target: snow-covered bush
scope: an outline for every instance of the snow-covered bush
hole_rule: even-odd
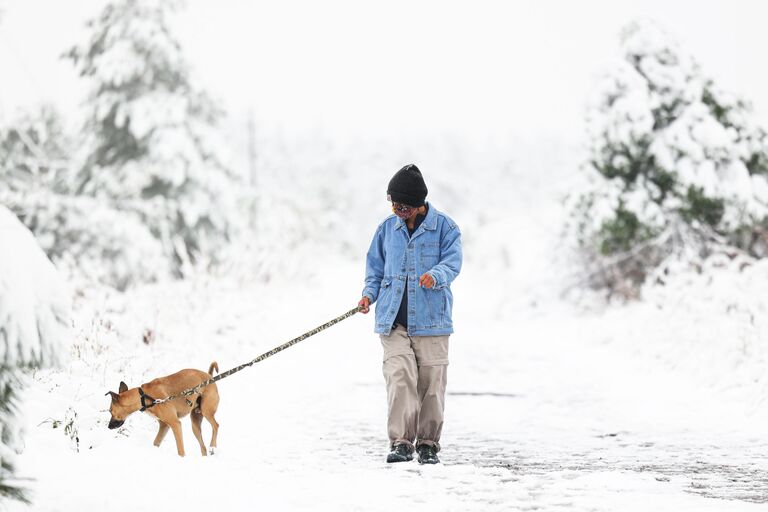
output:
[[[77,172],[75,191],[112,203],[119,210],[133,212],[160,243],[176,275],[182,275],[189,266],[217,259],[220,248],[230,240],[237,224],[234,176],[225,168],[220,157],[220,148],[213,142],[219,139],[215,129],[221,113],[209,97],[194,86],[180,48],[169,27],[169,17],[176,3],[162,0],[117,0],[106,5],[101,14],[89,22],[90,36],[86,42],[71,49],[67,55],[90,85],[89,112],[84,132],[87,137]]]
[[[109,200],[74,194],[70,155],[75,145],[63,128],[59,115],[52,108],[44,107],[38,112],[25,114],[11,122],[0,125],[0,203],[8,207],[35,235],[40,245],[52,261],[71,278],[84,278],[122,289],[137,282],[153,281],[170,273],[168,261],[163,257],[162,247],[134,211],[118,211]]]
[[[117,210],[97,199],[86,196],[49,195],[34,193],[27,196],[26,204],[32,207],[30,213],[23,218],[25,224],[32,229],[42,247],[65,275],[92,283],[101,283],[122,290],[136,284],[156,281],[169,275],[168,262],[158,241],[134,212]]]
[[[2,178],[2,190],[20,193],[40,189],[45,189],[53,193],[66,193],[68,189],[69,165],[69,152],[73,146],[72,140],[67,134],[59,114],[54,108],[44,105],[38,111],[23,113],[13,120],[0,123],[0,174]]]
[[[586,263],[589,285],[633,297],[650,272],[663,272],[671,258],[699,265],[701,259],[720,249],[729,253],[744,251],[757,258],[768,253],[768,138],[765,130],[755,125],[749,103],[722,90],[702,73],[695,61],[655,23],[635,22],[624,29],[621,39],[623,58],[597,87],[588,115],[589,158],[584,167],[590,178],[590,189],[572,199],[575,212],[573,226]]]
[[[60,362],[67,350],[70,336],[70,293],[54,267],[37,244],[33,235],[8,209],[0,206],[0,495],[23,499],[25,494],[13,483],[12,460],[19,433],[14,413],[14,395],[19,387],[19,372],[21,368],[35,368],[54,365]]]

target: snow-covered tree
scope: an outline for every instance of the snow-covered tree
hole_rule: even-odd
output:
[[[65,193],[67,188],[69,150],[73,145],[62,124],[61,118],[57,111],[50,106],[44,105],[38,111],[24,113],[12,122],[0,122],[0,172],[2,172],[4,189],[15,193],[26,192],[33,188],[43,188],[58,193]]]
[[[0,124],[0,203],[9,207],[33,233],[46,254],[70,277],[82,277],[121,289],[137,282],[153,281],[168,274],[168,265],[161,246],[135,212],[116,210],[110,201],[73,193],[75,175],[72,171],[71,153],[75,145],[72,137],[68,136],[57,113],[49,107],[43,107],[39,112],[27,113],[12,121]]]
[[[657,25],[651,22],[635,22],[624,28],[621,39],[623,58],[597,87],[588,115],[590,160],[583,166],[591,180],[590,190],[576,198],[576,233],[587,264],[591,284],[632,296],[651,270],[669,260],[694,262],[716,249],[745,251],[756,257],[765,256],[768,250],[768,134],[754,122],[750,104],[722,90],[700,70],[694,59]]]
[[[33,235],[7,208],[0,206],[0,310],[0,495],[24,500],[24,493],[13,479],[13,459],[19,434],[14,405],[15,394],[20,387],[19,372],[25,368],[37,368],[54,365],[61,362],[66,353],[70,336],[70,293],[53,266],[38,245]]]
[[[233,176],[222,163],[219,149],[214,143],[218,138],[215,128],[221,113],[208,96],[194,85],[179,45],[169,26],[169,19],[177,2],[162,0],[118,0],[108,4],[99,16],[89,22],[90,36],[86,42],[70,50],[67,55],[90,85],[89,112],[84,132],[87,136],[76,181],[76,191],[111,203],[121,210],[133,212],[160,242],[164,252],[173,262],[173,271],[180,276],[188,265],[216,259],[219,249],[231,238],[236,224]]]

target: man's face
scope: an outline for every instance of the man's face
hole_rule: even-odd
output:
[[[393,201],[392,204],[392,209],[393,213],[403,220],[407,220],[415,214],[418,208],[408,205],[402,203],[398,203]]]

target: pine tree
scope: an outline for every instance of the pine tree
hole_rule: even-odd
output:
[[[16,442],[16,433],[14,425],[16,417],[15,392],[20,386],[17,373],[18,369],[5,364],[0,364],[0,498],[6,498],[18,500],[24,502],[28,502],[28,496],[24,489],[14,481],[13,447]]]
[[[71,156],[75,146],[74,139],[64,131],[59,114],[51,107],[43,107],[39,112],[27,113],[11,121],[0,124],[0,203],[5,205],[30,229],[49,258],[70,278],[81,278],[122,289],[138,282],[154,281],[168,274],[166,260],[159,242],[153,237],[136,213],[114,209],[110,201],[73,193],[75,185]]]
[[[67,287],[38,245],[30,231],[5,207],[0,206],[0,238],[3,242],[3,249],[0,253],[0,496],[26,501],[26,495],[14,479],[13,460],[18,443],[19,433],[14,397],[21,386],[19,375],[23,369],[46,367],[56,365],[65,355],[67,340],[71,334],[69,330],[71,296]]]
[[[591,285],[633,296],[652,270],[671,257],[691,261],[706,257],[714,250],[730,247],[760,258],[768,254],[768,137],[754,122],[751,104],[724,91],[703,74],[696,62],[658,25],[648,22],[635,22],[626,27],[621,36],[623,59],[597,88],[588,116],[590,158],[583,167],[591,182],[590,190],[576,198],[576,233],[586,262]]]
[[[235,226],[232,174],[225,168],[212,141],[216,140],[215,126],[222,114],[209,97],[194,86],[180,47],[170,30],[169,19],[177,3],[161,0],[118,0],[107,5],[99,16],[89,22],[90,36],[87,42],[70,50],[67,55],[90,85],[89,116],[84,131],[89,134],[77,179],[76,192],[111,201],[119,209],[134,212],[161,243],[165,254],[173,261],[173,271],[180,276],[188,264],[216,259],[218,250],[232,237]]]

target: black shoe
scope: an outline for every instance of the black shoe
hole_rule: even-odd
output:
[[[405,462],[413,460],[413,455],[411,447],[406,444],[401,443],[394,446],[390,452],[387,457],[387,463]]]
[[[435,446],[423,444],[417,447],[418,459],[419,464],[436,464],[440,462],[437,456],[437,451]]]

